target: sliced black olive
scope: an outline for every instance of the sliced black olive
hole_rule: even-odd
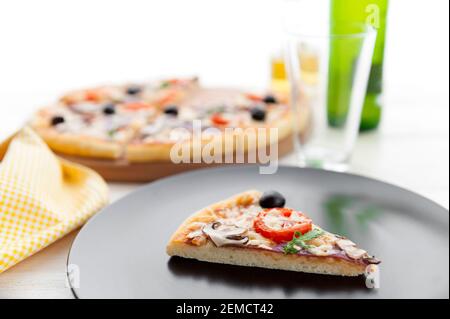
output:
[[[131,95],[135,95],[139,94],[142,90],[139,86],[130,86],[129,88],[128,86],[126,93],[127,91],[127,94]]]
[[[170,106],[165,107],[164,112],[165,114],[174,115],[172,116],[177,116],[178,114],[178,110],[177,106],[173,105],[168,105]]]
[[[264,121],[266,116],[266,112],[263,108],[259,107],[253,107],[250,111],[252,119],[256,121]]]
[[[104,105],[103,109],[103,113],[106,115],[112,115],[116,113],[116,109],[114,104],[107,104],[105,105]]]
[[[65,122],[65,121],[64,117],[60,116],[54,116],[51,120],[51,124],[52,126],[56,126]]]
[[[263,102],[266,103],[270,103],[275,104],[277,103],[277,99],[272,95],[268,95],[264,97]]]
[[[275,208],[279,207],[280,208],[284,207],[286,201],[283,195],[276,191],[265,191],[259,201],[259,205],[263,208]]]

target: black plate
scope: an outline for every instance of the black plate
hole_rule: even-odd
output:
[[[449,216],[447,210],[425,198],[396,186],[359,176],[312,169],[281,167],[275,175],[259,175],[257,167],[246,166],[202,170],[167,178],[146,186],[108,207],[89,221],[83,228],[74,242],[67,263],[79,271],[78,281],[73,291],[78,298],[417,298],[449,298]],[[379,289],[366,289],[364,277],[350,278],[309,274],[214,264],[166,256],[165,249],[168,239],[184,219],[202,207],[248,189],[276,189],[287,197],[287,206],[303,210],[318,224],[330,231],[345,235],[382,260]]]

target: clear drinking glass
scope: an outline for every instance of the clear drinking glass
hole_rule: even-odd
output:
[[[376,31],[369,26],[362,24],[349,24],[329,25],[313,30],[292,23],[285,25],[287,39],[286,58],[286,69],[290,83],[291,101],[295,116],[294,123],[296,130],[296,149],[300,165],[342,171],[347,169],[354,144],[358,134],[361,112],[367,87],[376,35]]]

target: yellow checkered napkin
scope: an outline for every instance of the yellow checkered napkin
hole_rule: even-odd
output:
[[[81,225],[90,217],[105,205],[108,200],[108,190],[107,186],[101,177],[91,170],[64,160],[58,159],[38,136],[29,128],[24,128],[11,142],[3,160],[0,164],[0,273],[17,263],[42,249]]]

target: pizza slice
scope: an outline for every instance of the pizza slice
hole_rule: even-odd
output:
[[[311,219],[302,212],[289,208],[284,207],[286,199],[279,193],[274,191],[262,193],[255,191],[247,191],[205,208],[188,218],[173,235],[167,247],[167,255],[196,259],[202,261],[227,264],[323,274],[347,276],[357,276],[363,274],[368,266],[373,267],[381,262],[372,256],[345,237],[328,232],[313,223]]]

